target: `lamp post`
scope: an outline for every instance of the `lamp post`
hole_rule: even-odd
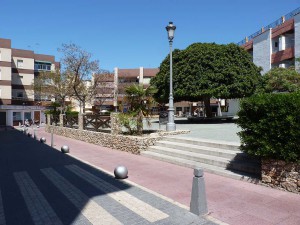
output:
[[[169,22],[169,24],[166,28],[167,32],[168,32],[168,36],[170,48],[170,88],[169,99],[168,118],[168,122],[166,128],[167,131],[175,131],[176,129],[176,125],[174,122],[174,106],[173,99],[174,101],[173,94],[173,89],[172,70],[172,46],[174,35],[174,34],[176,27],[177,26],[173,25],[173,22]]]

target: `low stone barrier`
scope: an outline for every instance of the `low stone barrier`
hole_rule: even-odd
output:
[[[278,187],[276,188],[284,189],[291,192],[300,193],[300,164],[298,163],[291,163],[280,160],[262,160],[262,182],[266,185],[272,187]]]
[[[75,129],[64,127],[54,126],[50,125],[46,125],[45,130],[50,133],[53,129],[53,133],[59,135],[71,138],[98,145],[127,152],[130,152],[134,154],[140,154],[140,152],[146,150],[147,147],[154,144],[156,141],[161,140],[164,136],[187,133],[191,132],[187,130],[166,132],[167,131],[158,131],[157,133],[153,133],[149,135],[143,136],[133,136],[118,134],[114,134]]]

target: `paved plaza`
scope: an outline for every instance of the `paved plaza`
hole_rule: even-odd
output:
[[[175,118],[176,128],[178,130],[190,130],[191,132],[187,134],[183,134],[179,136],[186,137],[197,138],[213,140],[219,140],[231,142],[241,142],[237,134],[241,129],[233,122],[225,122],[227,121],[211,123],[189,122],[186,118]],[[153,119],[150,127],[145,122],[144,125],[145,129],[152,130],[159,130],[159,125],[158,119]],[[166,125],[161,125],[160,127],[162,130],[166,130]]]
[[[45,225],[50,224],[56,225],[63,224],[127,224],[131,225],[138,224],[214,224],[214,223],[191,213],[187,210],[155,194],[137,186],[116,179],[103,171],[93,167],[37,141],[16,130],[1,130],[0,136],[0,224],[20,224],[24,225],[37,224]],[[73,140],[60,139],[60,141],[70,145],[71,151],[75,150]],[[41,136],[43,132],[41,128],[36,134]],[[56,137],[56,146],[61,145]],[[89,149],[88,145],[81,149]]]

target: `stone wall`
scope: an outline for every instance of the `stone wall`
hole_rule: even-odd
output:
[[[89,131],[63,127],[48,125],[46,125],[45,130],[50,133],[53,128],[53,133],[59,135],[71,138],[102,146],[123,151],[130,152],[134,154],[140,154],[140,152],[146,150],[147,147],[154,144],[156,141],[161,140],[163,136],[181,134],[191,132],[186,130],[178,131],[174,131],[168,132],[162,131],[145,136],[133,136],[125,135],[117,134],[119,135],[114,134],[99,132]]]
[[[276,187],[282,189],[284,189],[291,192],[300,193],[300,163],[289,163],[284,161],[278,160],[262,160],[262,182],[268,186],[272,187]]]

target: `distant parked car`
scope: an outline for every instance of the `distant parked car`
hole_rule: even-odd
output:
[[[101,110],[100,113],[100,115],[109,115],[111,113],[107,110]]]

